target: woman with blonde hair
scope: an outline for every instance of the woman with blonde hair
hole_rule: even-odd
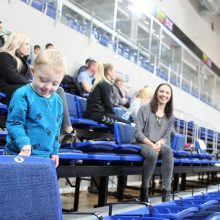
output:
[[[7,104],[10,102],[11,96],[14,92],[15,90],[28,83],[29,83],[29,79],[31,79],[31,72],[28,65],[26,61],[26,58],[29,54],[30,50],[29,39],[27,35],[22,33],[16,33],[16,32],[11,34],[1,49],[0,54],[0,92],[2,92],[6,94],[6,99],[2,100]]]
[[[26,34],[22,33],[14,32],[9,37],[1,49],[0,54],[0,92],[4,93],[7,97],[2,101],[6,104],[9,104],[12,94],[19,88],[31,82],[32,78],[32,74],[26,59],[28,57],[30,50],[29,38]],[[62,142],[72,141],[72,136],[73,129],[70,121],[68,109],[65,95],[63,90],[60,86],[57,91],[61,98],[63,103],[63,110],[64,108],[62,128],[66,134],[65,138]]]
[[[95,121],[102,123],[108,124],[112,124],[117,121],[126,123],[130,123],[128,121],[116,116],[114,111],[112,102],[113,92],[113,82],[116,76],[115,70],[112,64],[105,64],[99,63],[96,75],[96,77],[92,90],[89,94],[88,98],[87,99],[87,117]]]
[[[146,86],[148,87],[145,87],[140,90],[139,91],[136,98],[132,101],[131,105],[127,113],[127,114],[131,116],[134,122],[135,122],[137,115],[138,111],[142,105],[149,103],[153,95],[153,91],[150,87]]]

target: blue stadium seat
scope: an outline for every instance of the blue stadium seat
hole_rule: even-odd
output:
[[[29,4],[30,0],[19,0],[27,4]]]
[[[47,8],[47,10],[46,14],[50,17],[54,19],[56,18],[56,9],[54,5],[50,3],[48,3]]]
[[[195,143],[195,145],[199,158],[204,159],[213,159],[215,158],[215,154],[211,154],[207,153],[206,149],[207,149],[206,145],[204,141],[200,139],[197,139]]]
[[[115,42],[111,40],[111,39],[108,35],[104,34],[101,34],[100,40],[100,44],[101,44],[107,47],[113,51],[115,51]]]
[[[7,105],[6,105],[2,103],[0,103],[0,110],[2,110],[6,112],[7,110]]]
[[[65,93],[68,107],[69,112],[70,116],[71,123],[75,125],[76,126],[89,126],[95,128],[108,128],[105,124],[101,124],[96,122],[92,120],[83,118],[83,114],[85,113],[86,109],[86,99],[67,93]]]
[[[138,63],[137,62],[138,55],[136,51],[130,50],[129,60],[134,63]]]
[[[176,86],[178,85],[177,81],[175,76],[171,76],[170,79],[170,83]]]
[[[100,38],[100,34],[98,30],[94,27],[93,27],[91,35],[91,39],[96,42],[99,42]]]
[[[1,129],[0,134],[0,138],[4,138],[5,140],[7,133],[7,131],[2,131]]]
[[[114,133],[116,145],[117,143],[119,147],[117,150],[119,152],[123,152],[135,154],[140,154],[141,148],[140,146],[131,143],[134,141],[135,133],[135,127],[131,126],[131,125],[120,122],[115,122],[114,125]]]
[[[167,205],[165,206],[161,205],[157,205],[152,207],[152,213],[151,217],[153,217],[152,219],[156,218],[163,219],[181,219],[187,216],[189,216],[193,213],[198,211],[198,207],[187,207],[189,208],[178,206]],[[146,217],[150,217],[149,210],[148,206],[144,208],[140,208],[135,210],[130,211],[115,215],[115,217],[126,217],[133,216],[133,219],[131,220],[135,220],[136,218],[141,220],[143,217],[143,219]],[[120,218],[123,219],[130,219],[128,218]],[[141,215],[142,217],[142,218],[140,217]]]
[[[175,206],[192,207],[199,207],[197,208],[201,209],[207,208],[213,205],[214,204],[218,204],[218,200],[213,200],[215,199],[211,200],[207,201],[208,200],[197,200],[189,199],[185,198],[187,199],[183,199],[171,201],[160,204],[165,206],[170,205],[168,206],[172,205]]]
[[[33,7],[38,10],[42,12],[45,10],[45,3],[43,3],[39,0],[32,0],[31,5]]]
[[[80,31],[81,24],[80,23],[77,19],[72,19],[70,25],[70,27],[77,31]]]
[[[109,141],[88,141],[84,142],[80,142],[76,144],[76,149],[79,150],[83,151],[84,152],[110,152],[117,151],[118,147],[116,144]]]
[[[34,220],[44,219],[53,220],[55,219],[60,220],[62,219],[62,211],[57,178],[55,167],[53,161],[49,159],[33,157],[9,156],[0,156],[0,181],[1,185],[0,190],[0,219],[4,219],[7,220],[11,219]]]
[[[108,128],[108,126],[104,124],[99,123],[89,119],[85,119],[84,116],[86,112],[87,105],[87,101],[86,98],[78,97],[80,96],[75,96],[76,103],[76,107],[78,115],[79,118],[84,120],[86,122],[90,123],[91,126],[102,128]]]
[[[116,116],[120,117],[131,122],[132,122],[132,118],[131,117],[127,112],[128,111],[124,109],[119,107],[114,107],[114,109]]]
[[[124,50],[124,45],[120,43],[119,42],[117,49],[117,53],[122,56],[123,56]]]
[[[182,82],[182,87],[181,85],[182,90],[188,93],[190,93],[190,87],[188,83]]]
[[[152,74],[154,71],[154,64],[150,63],[149,64],[148,69]]]
[[[184,150],[183,150],[185,142],[185,135],[180,134],[176,133],[176,134],[172,136],[171,143],[171,147],[173,151],[174,157],[180,158],[184,158],[189,157],[190,153]]]

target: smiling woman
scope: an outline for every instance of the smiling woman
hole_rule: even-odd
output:
[[[141,192],[140,198],[142,202],[148,201],[148,193],[150,183],[157,161],[159,155],[163,161],[162,167],[163,187],[162,201],[168,201],[171,187],[171,182],[173,170],[173,154],[170,146],[169,145],[171,132],[173,128],[174,117],[173,116],[173,95],[171,86],[168,84],[160,84],[157,88],[155,92],[152,100],[149,105],[142,106],[139,111],[137,116],[136,127],[136,139],[138,143],[142,148],[141,153],[144,158]]]

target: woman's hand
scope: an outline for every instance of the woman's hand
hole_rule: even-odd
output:
[[[56,169],[59,164],[59,159],[58,155],[51,155],[51,159],[54,161],[55,165]]]
[[[21,156],[30,156],[31,154],[31,146],[30,145],[26,145],[20,150],[22,151],[18,154]]]
[[[159,143],[155,143],[154,145],[153,143],[153,148],[159,155],[159,153],[161,149],[161,145]]]

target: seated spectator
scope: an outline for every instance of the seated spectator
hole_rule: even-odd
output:
[[[149,198],[149,192],[150,182],[154,172],[157,162],[159,156],[163,162],[161,167],[162,171],[163,182],[162,201],[164,202],[170,200],[170,194],[174,163],[173,162],[173,154],[172,150],[170,146],[170,141],[171,133],[173,129],[174,122],[173,107],[173,94],[171,86],[169,84],[163,83],[158,86],[156,90],[150,103],[146,105],[141,106],[139,110],[137,115],[136,126],[136,135],[135,133],[137,144],[142,147],[141,154],[144,158],[143,168],[142,173],[142,181],[140,198],[141,202],[147,202]]]
[[[49,158],[53,159],[57,167],[59,163],[58,150],[60,145],[59,140],[60,129],[62,121],[63,110],[61,97],[55,92],[57,90],[67,68],[65,60],[61,53],[55,50],[46,50],[37,56],[34,65],[34,76],[32,82],[16,90],[10,103],[8,116],[6,125],[8,130],[7,143],[5,147],[5,154],[14,155],[35,156]]]
[[[31,65],[33,65],[35,59],[38,54],[40,54],[41,50],[41,47],[38,45],[34,45],[34,50],[31,61]]]
[[[78,75],[82,72],[86,71],[88,67],[89,62],[93,59],[90,58],[86,59],[85,64],[86,65],[81,66],[78,71],[77,75]]]
[[[28,36],[22,33],[12,33],[9,37],[1,50],[0,55],[0,92],[2,92],[6,94],[6,98],[2,100],[5,104],[9,104],[12,95],[16,90],[24,85],[29,83],[32,77],[31,72],[28,65],[26,61],[26,57],[29,55],[30,49],[29,44],[29,40]]]
[[[128,108],[127,114],[131,116],[134,122],[136,121],[136,119],[138,111],[142,105],[149,103],[153,95],[153,90],[149,87],[145,87],[139,91],[137,96],[132,102],[129,109]]]
[[[116,116],[113,107],[112,102],[113,84],[112,84],[115,78],[115,71],[114,67],[110,64],[108,64],[104,65],[100,63],[98,67],[97,75],[92,90],[89,94],[88,98],[87,99],[87,117],[93,120],[101,123],[112,124],[117,121],[126,123],[130,123],[128,121]]]
[[[126,96],[125,86],[125,82],[121,77],[117,77],[115,80],[114,87],[113,86],[115,99],[114,102],[114,104],[115,106],[129,108],[130,106],[130,104],[128,98]]]
[[[12,33],[6,41],[0,53],[0,92],[6,93],[6,97],[2,100],[5,104],[9,104],[13,93],[19,88],[29,83],[32,79],[32,73],[25,59],[29,54],[30,50],[29,39],[27,35],[22,33],[18,33],[14,32],[16,33]],[[73,129],[70,121],[68,109],[65,96],[64,91],[60,86],[57,91],[61,98],[63,102],[63,120],[62,127],[65,132],[72,136]]]
[[[52,43],[48,43],[45,45],[45,49],[54,49],[54,45]]]
[[[84,92],[84,94],[87,94],[91,92],[91,90],[97,69],[97,62],[94,60],[90,60],[88,63],[88,67],[86,71],[80,73],[77,78],[78,83],[80,83],[82,88]]]

